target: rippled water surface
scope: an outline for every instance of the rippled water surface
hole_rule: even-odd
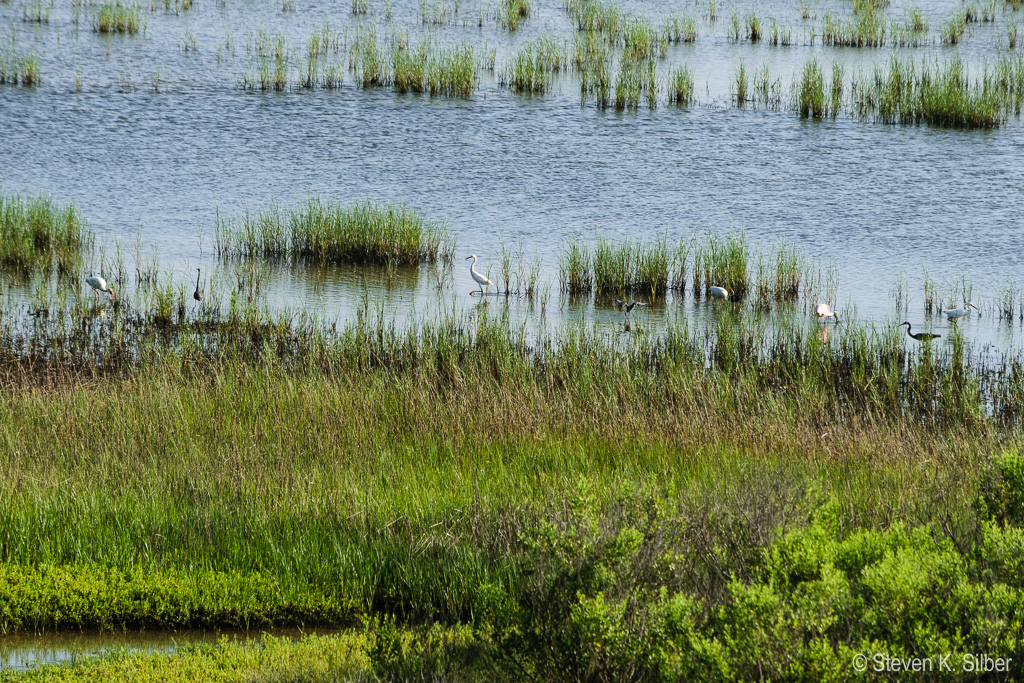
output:
[[[164,2],[143,5],[144,34],[103,37],[90,28],[97,5],[55,0],[47,24],[23,21],[35,0],[0,2],[1,48],[36,52],[42,73],[39,87],[0,86],[0,189],[75,201],[111,253],[116,242],[127,255],[154,256],[184,284],[199,266],[216,278],[230,279],[231,267],[217,262],[212,249],[216,211],[230,218],[269,204],[296,205],[313,195],[347,202],[365,197],[411,203],[431,218],[447,221],[459,244],[451,282],[427,269],[390,276],[372,268],[270,268],[264,290],[273,306],[305,307],[344,321],[368,292],[398,318],[451,306],[479,306],[464,258],[474,252],[494,277],[503,244],[521,249],[526,260],[540,256],[551,297],[544,316],[619,323],[619,314],[597,302],[569,303],[558,295],[558,255],[570,237],[646,240],[744,232],[755,249],[770,249],[784,239],[839,273],[838,308],[882,325],[908,319],[943,332],[949,323],[924,316],[921,281],[926,270],[951,304],[965,277],[983,314],[959,324],[970,340],[1005,350],[1017,345],[1020,323],[998,322],[994,301],[1020,278],[1024,127],[1014,117],[997,130],[973,131],[881,125],[844,113],[834,120],[802,121],[788,105],[793,77],[811,56],[861,74],[888,60],[892,49],[824,48],[814,36],[827,12],[853,16],[848,2],[811,3],[812,19],[803,20],[799,3],[717,3],[717,22],[707,19],[709,4],[626,2],[619,7],[656,23],[672,11],[696,16],[700,37],[693,45],[670,46],[658,75],[683,62],[695,70],[697,104],[620,113],[581,103],[575,77],[560,77],[551,94],[519,97],[498,84],[501,71],[519,46],[548,33],[571,43],[575,29],[558,1],[540,0],[515,35],[495,24],[492,4],[461,2],[455,25],[422,25],[421,11],[441,4],[372,0],[368,16],[354,16],[348,3],[198,1],[189,11],[168,11]],[[426,97],[357,87],[349,70],[341,90],[301,89],[294,84],[311,32],[325,21],[351,40],[357,27],[375,25],[381,37],[396,29],[440,42],[468,41],[495,54],[495,72],[482,71],[479,88],[471,98]],[[974,72],[1006,52],[1006,24],[1022,18],[999,4],[995,22],[972,24],[965,40],[955,48],[940,45],[939,31],[960,2],[921,2],[930,24],[928,46],[898,51],[915,60],[963,55]],[[283,93],[248,92],[239,85],[258,62],[253,51],[261,31],[287,39],[292,83]],[[741,62],[753,70],[766,64],[784,94],[781,109],[732,103],[732,77]],[[733,11],[776,19],[793,31],[791,48],[731,41],[727,36]],[[708,308],[688,297],[643,311],[654,323],[673,314],[705,316]],[[908,313],[896,313],[892,292],[903,272],[911,295]],[[507,305],[525,319],[542,314],[520,300],[499,298],[490,304]],[[893,4],[886,14],[899,20],[904,8]],[[344,48],[335,59],[348,67]]]

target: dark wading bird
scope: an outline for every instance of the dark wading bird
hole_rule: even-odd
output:
[[[637,306],[645,306],[646,304],[642,302],[633,301],[628,303],[622,300],[615,300],[616,305],[619,309],[624,311],[624,317],[627,318],[631,315],[633,308]]]
[[[903,322],[900,326],[907,325],[907,332],[908,336],[918,341],[924,341],[929,342],[941,336],[941,335],[925,332],[921,332],[915,334],[911,332],[911,324],[908,322]]]
[[[200,277],[200,268],[197,268],[197,275],[196,288],[193,294],[193,299],[197,302],[201,302],[203,296],[202,292],[199,287]]]

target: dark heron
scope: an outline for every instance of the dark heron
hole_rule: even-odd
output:
[[[921,332],[915,334],[911,332],[911,324],[908,322],[903,322],[900,326],[907,325],[907,335],[918,341],[924,341],[929,342],[941,336],[941,335],[925,332]]]

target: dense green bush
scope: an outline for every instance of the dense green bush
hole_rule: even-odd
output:
[[[635,501],[632,509],[623,508],[614,520],[599,515],[582,499],[561,523],[545,523],[525,538],[524,583],[509,590],[491,585],[481,592],[481,615],[489,627],[488,652],[496,670],[514,670],[540,680],[845,680],[857,677],[853,657],[863,653],[873,667],[876,656],[936,658],[949,652],[950,677],[966,676],[964,654],[980,653],[1024,662],[1024,570],[1024,530],[992,519],[980,519],[976,544],[961,549],[935,523],[843,532],[839,529],[836,500],[826,500],[813,509],[809,523],[778,534],[773,542],[751,554],[717,548],[718,558],[710,558],[727,590],[715,590],[713,572],[702,576],[681,569],[697,561],[680,542],[685,534],[673,525],[664,500]],[[1016,454],[995,461],[1005,481],[1006,509],[1018,510],[1020,488],[1012,488],[1023,468]]]

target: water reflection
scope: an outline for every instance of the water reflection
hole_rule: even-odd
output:
[[[106,632],[82,632],[9,635],[0,640],[0,668],[25,670],[48,664],[71,662],[108,650],[128,649],[146,652],[175,652],[184,645],[207,643],[214,644],[225,638],[234,642],[256,643],[268,635],[276,637],[299,638],[308,633],[337,633],[336,629],[305,631],[297,629],[270,629],[262,631],[210,631],[194,630],[159,632],[146,631]]]

